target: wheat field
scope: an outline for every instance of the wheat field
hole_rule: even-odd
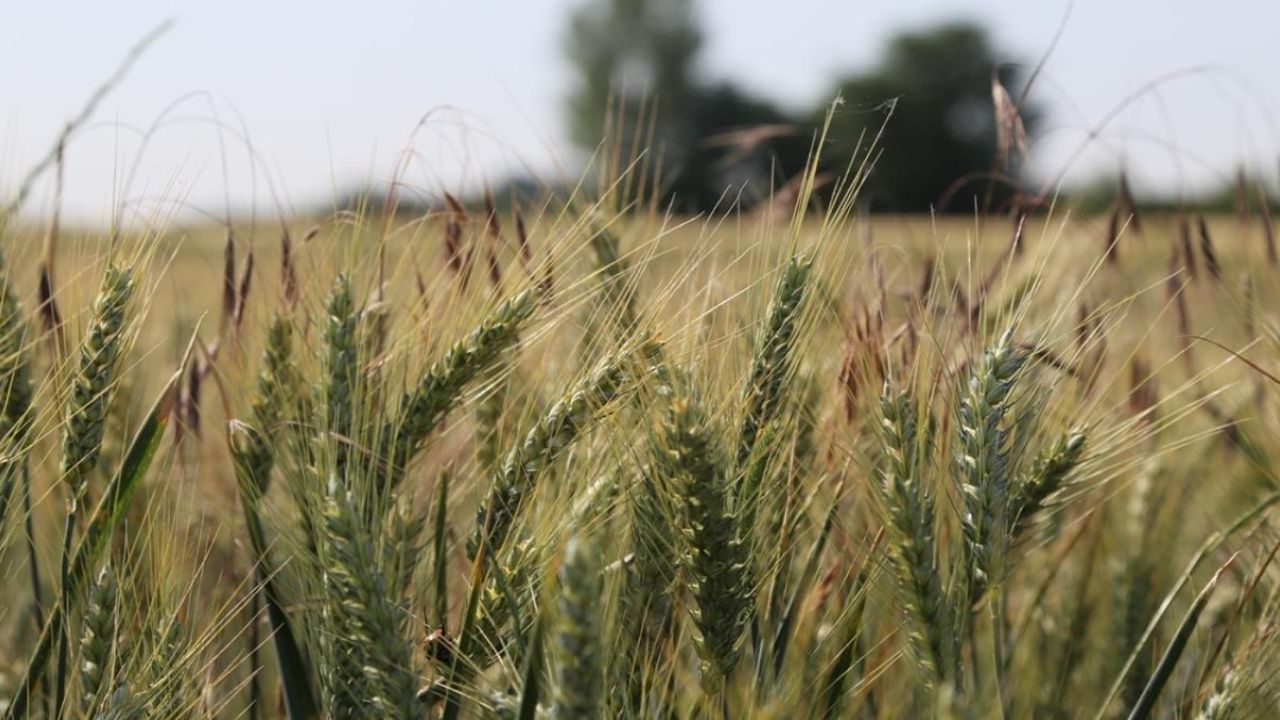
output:
[[[0,321],[3,451],[0,455],[0,693],[6,718],[790,718],[1267,718],[1279,712],[1277,505],[1276,267],[1268,215],[1081,216],[1053,204],[1025,217],[875,217],[857,212],[857,172],[826,196],[716,217],[673,217],[609,184],[562,199],[498,209],[450,203],[421,217],[367,210],[222,228],[155,223],[108,234],[6,224]]]

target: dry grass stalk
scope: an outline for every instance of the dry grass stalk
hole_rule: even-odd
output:
[[[1182,260],[1189,279],[1193,281],[1197,278],[1197,255],[1192,243],[1190,221],[1184,216],[1180,216],[1178,222],[1178,237]]]
[[[222,290],[219,321],[219,338],[225,338],[232,324],[237,303],[237,296],[235,235],[232,230],[228,229],[226,235],[223,257]]]
[[[485,228],[486,240],[485,247],[486,261],[491,285],[495,288],[500,287],[502,275],[498,253],[503,241],[500,222],[491,190],[487,189],[485,195],[485,209],[486,217]]]
[[[1257,188],[1258,204],[1258,213],[1261,224],[1262,234],[1267,261],[1270,266],[1274,268],[1280,265],[1280,257],[1277,250],[1275,234],[1274,221],[1269,205],[1267,191],[1260,184]]]
[[[299,298],[299,290],[297,270],[293,257],[293,242],[292,237],[287,227],[284,227],[281,234],[281,282],[285,306],[291,308],[295,306]],[[319,232],[317,227],[313,232]]]
[[[1119,263],[1119,256],[1118,243],[1121,221],[1120,207],[1116,204],[1109,214],[1104,247],[1106,261],[1110,264],[1115,265]]]
[[[1137,204],[1128,181],[1126,173],[1121,172],[1118,179],[1117,201],[1121,217],[1135,233],[1142,234],[1142,224]]]
[[[1144,423],[1153,424],[1156,420],[1156,407],[1159,401],[1159,393],[1155,377],[1146,361],[1140,357],[1134,357],[1130,365],[1130,392],[1128,398],[1128,409],[1132,415],[1141,419]]]
[[[1205,267],[1215,282],[1220,282],[1222,278],[1222,270],[1217,257],[1206,219],[1202,214],[1197,219],[1200,242],[1200,249]]]

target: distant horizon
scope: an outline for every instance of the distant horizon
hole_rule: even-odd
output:
[[[560,0],[502,8],[504,23],[494,24],[486,2],[460,7],[400,0],[372,3],[357,15],[301,4],[262,8],[237,0],[214,7],[149,0],[106,9],[85,1],[60,1],[0,10],[0,22],[12,33],[0,47],[0,63],[19,69],[0,98],[0,197],[6,203],[25,171],[47,151],[57,133],[136,40],[171,15],[177,23],[139,62],[68,149],[63,217],[68,225],[101,225],[132,166],[138,144],[132,128],[145,127],[174,102],[188,95],[144,155],[129,194],[139,206],[182,198],[200,211],[181,213],[184,223],[201,213],[269,216],[310,211],[391,178],[400,152],[425,114],[405,181],[430,193],[465,191],[521,177],[576,179],[582,155],[567,142],[561,105],[571,81],[561,50],[566,12],[582,1]],[[1031,175],[1041,182],[1070,162],[1067,189],[1126,168],[1139,194],[1157,201],[1227,188],[1243,164],[1274,185],[1280,153],[1280,127],[1275,123],[1278,81],[1270,71],[1268,30],[1280,24],[1280,8],[1257,8],[1242,0],[1224,0],[1207,9],[1193,2],[1108,4],[1078,1],[1032,94],[1047,110],[1047,123],[1033,143]],[[964,17],[989,24],[1000,47],[1033,64],[1051,43],[1067,6],[994,1],[910,0],[888,7],[849,8],[832,0],[814,0],[747,10],[725,0],[697,4],[706,39],[700,69],[707,78],[727,78],[790,108],[825,99],[840,74],[868,66],[890,33]],[[1133,92],[1162,78],[1173,78],[1137,98],[1077,159],[1072,154],[1095,124]],[[47,216],[51,205],[51,178],[44,178],[24,209],[29,220]],[[259,157],[254,170],[243,143],[231,136],[244,126]],[[214,118],[230,130],[220,138],[212,127]],[[1205,70],[1176,76],[1194,65]]]

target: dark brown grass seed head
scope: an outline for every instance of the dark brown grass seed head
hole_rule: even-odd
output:
[[[1200,241],[1200,250],[1203,257],[1205,267],[1215,282],[1220,282],[1222,278],[1222,271],[1214,247],[1207,223],[1202,214],[1198,218],[1198,226]]]

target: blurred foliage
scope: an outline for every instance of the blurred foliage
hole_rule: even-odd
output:
[[[566,50],[578,76],[569,104],[571,138],[583,149],[594,152],[605,139],[627,146],[647,147],[663,170],[662,198],[680,210],[698,211],[722,207],[738,198],[749,204],[764,199],[775,180],[789,178],[803,168],[809,147],[809,130],[798,126],[795,118],[765,99],[755,97],[728,82],[706,83],[693,71],[701,41],[690,0],[603,0],[587,5],[571,18]]]
[[[975,195],[984,202],[1009,196],[1008,183],[990,180],[992,170],[1016,178],[1019,170],[1015,151],[1007,158],[998,158],[992,94],[993,74],[997,73],[1002,85],[1017,99],[1025,80],[1019,66],[997,61],[1006,54],[996,49],[984,28],[968,22],[954,22],[918,32],[902,33],[891,39],[879,64],[868,72],[850,75],[838,83],[836,94],[846,100],[832,126],[833,159],[850,158],[856,142],[868,142],[884,127],[878,146],[883,154],[873,170],[864,199],[878,209],[908,212],[929,210],[970,212]],[[1040,113],[1020,102],[1020,116],[1028,134],[1033,131]],[[936,205],[952,189],[955,197],[945,208]]]
[[[647,147],[658,155],[663,172],[662,200],[678,209],[698,211],[759,202],[803,169],[813,135],[828,109],[827,97],[812,111],[791,113],[726,81],[706,82],[694,71],[702,37],[691,0],[599,0],[582,8],[570,21],[566,51],[578,77],[569,105],[572,138],[583,150],[594,151],[605,138]],[[968,22],[954,22],[924,31],[899,34],[889,42],[881,62],[867,72],[845,76],[831,94],[846,100],[835,119],[826,158],[833,167],[844,167],[874,138],[892,111],[881,147],[887,155],[872,174],[865,198],[878,210],[928,211],[955,180],[1008,165],[998,161],[991,84],[1000,54],[983,28]],[[1002,186],[988,187],[986,176],[965,186],[961,193],[1007,195]],[[998,66],[1003,84],[1016,93],[1022,79],[1012,65]],[[1023,111],[1022,120],[1030,132],[1039,113]],[[966,210],[967,203],[955,203],[951,209]]]

